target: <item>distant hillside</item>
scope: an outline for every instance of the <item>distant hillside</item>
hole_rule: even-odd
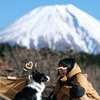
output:
[[[43,72],[51,77],[51,81],[46,85],[54,85],[57,77],[57,73],[55,69],[58,65],[58,63],[62,58],[69,57],[74,57],[76,58],[79,65],[82,68],[83,72],[88,74],[88,79],[93,85],[100,95],[100,78],[100,55],[96,55],[90,54],[91,55],[84,53],[76,53],[75,51],[71,51],[68,49],[67,49],[63,52],[55,51],[51,49],[47,48],[45,48],[39,51],[35,49],[28,49],[24,47],[22,48],[18,46],[16,46],[7,51],[2,52],[2,56],[3,55],[0,61],[0,74],[8,74],[5,71],[5,69],[14,69],[16,70],[15,73],[12,74],[17,75],[26,75],[30,73],[25,72],[23,69],[24,68],[26,63],[30,61],[32,61],[34,63],[38,63],[38,67],[36,69],[42,72]]]

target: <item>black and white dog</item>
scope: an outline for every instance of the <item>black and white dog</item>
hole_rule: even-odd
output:
[[[31,82],[24,88],[19,92],[17,93],[13,100],[40,100],[41,98],[41,94],[45,88],[45,86],[44,82],[46,82],[50,80],[49,76],[46,76],[42,73],[40,73],[36,70],[32,72],[32,78],[33,78]]]

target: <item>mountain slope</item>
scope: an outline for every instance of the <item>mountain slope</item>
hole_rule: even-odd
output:
[[[95,19],[94,18],[83,11],[74,6],[70,4],[68,5],[62,5],[46,6],[37,8],[23,16],[19,19],[10,25],[0,31],[0,43],[7,42],[13,45],[16,43],[21,46],[26,46],[27,48],[31,48],[35,47],[36,49],[40,49],[46,46],[55,50],[63,50],[67,48],[65,47],[70,47],[70,48],[75,50],[78,52],[83,51],[89,53],[93,53],[95,54],[100,53],[100,28],[100,22]]]

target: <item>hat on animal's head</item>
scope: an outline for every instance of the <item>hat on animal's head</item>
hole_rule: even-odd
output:
[[[76,61],[76,59],[74,58],[65,58],[61,60],[60,60],[58,64],[58,67],[54,69],[68,69],[68,74],[74,66],[74,65]]]

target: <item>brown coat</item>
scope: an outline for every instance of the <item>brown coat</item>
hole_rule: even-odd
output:
[[[81,72],[81,70],[77,63],[75,63],[74,68],[73,66],[72,70],[68,73],[69,74],[59,80],[64,84],[66,85],[63,85],[60,89],[60,84],[58,80],[55,88],[54,91],[55,94],[57,94],[57,100],[62,100],[63,96],[66,95],[69,97],[70,97],[70,88],[72,87],[65,84],[67,82],[65,81],[71,78],[71,77],[77,73]],[[81,86],[85,89],[85,95],[91,99],[92,100],[100,100],[100,97],[96,91],[91,84],[83,74],[77,74],[74,78],[74,84],[77,84]]]

